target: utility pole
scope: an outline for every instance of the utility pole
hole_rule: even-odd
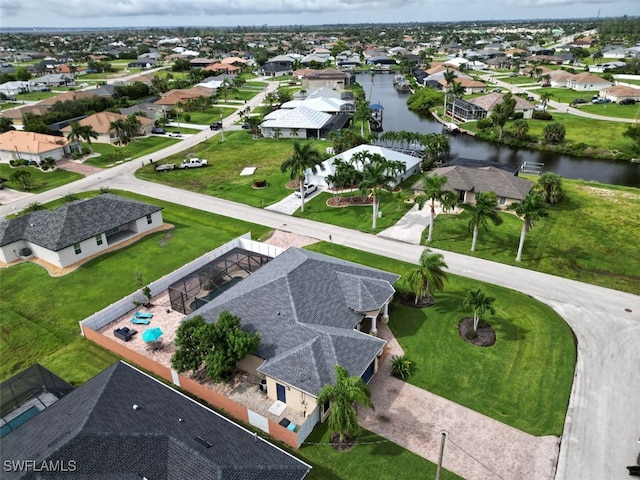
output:
[[[439,457],[437,467],[435,480],[440,480],[441,469],[442,465],[444,449],[445,444],[446,436],[447,435],[445,431],[442,431],[441,434],[442,435],[440,449]]]

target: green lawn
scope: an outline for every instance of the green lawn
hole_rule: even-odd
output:
[[[225,132],[225,142],[220,142],[220,134],[192,148],[193,157],[208,159],[209,167],[203,168],[156,173],[150,164],[137,172],[136,176],[145,180],[153,181],[258,207],[269,206],[293,192],[285,187],[289,179],[289,174],[280,171],[280,165],[293,153],[293,139],[268,139],[254,140],[250,134],[245,131]],[[323,152],[330,142],[313,140],[312,144],[319,152]],[[253,181],[266,179],[269,187],[262,189],[252,188]],[[185,155],[181,154],[166,158],[162,163],[179,163]],[[254,175],[242,176],[240,174],[245,167],[258,167]]]
[[[632,151],[633,141],[622,135],[630,124],[626,123],[593,119],[550,110],[553,119],[548,121],[528,119],[529,131],[529,136],[533,138],[538,142],[537,146],[544,149],[543,134],[544,128],[552,122],[557,122],[565,125],[565,142],[558,146],[565,146],[573,151],[568,153],[581,154],[587,156],[596,156],[601,153],[606,159],[618,152],[623,152],[625,155]],[[476,122],[468,122],[464,124],[464,129],[478,134],[481,139],[489,132],[493,132],[492,141],[497,141],[498,129],[494,127],[482,132],[478,129]],[[592,113],[603,114],[600,110],[604,105],[588,105],[588,109],[593,109]],[[513,130],[513,121],[508,121],[505,127],[505,131]],[[617,109],[622,109],[627,106],[611,105]],[[595,136],[593,132],[599,132]]]
[[[503,213],[504,224],[479,232],[476,252],[470,252],[471,236],[468,230],[468,217],[466,213],[455,215],[439,215],[435,222],[433,240],[431,246],[530,269],[633,293],[640,294],[640,258],[637,244],[634,240],[640,230],[640,191],[631,187],[617,187],[590,182],[576,181],[564,179],[565,199],[559,204],[551,208],[549,217],[540,221],[527,235],[524,246],[522,263],[515,260],[522,222],[511,214]]]
[[[2,316],[0,343],[0,378],[4,379],[35,362],[39,362],[63,378],[76,384],[83,383],[116,359],[80,337],[78,322],[90,315],[136,290],[136,274],[141,273],[146,284],[153,281],[220,245],[249,231],[255,239],[265,236],[268,230],[264,227],[136,195],[121,193],[126,196],[164,207],[163,213],[164,221],[176,227],[170,232],[152,234],[125,248],[103,255],[84,265],[74,272],[59,278],[50,277],[42,267],[29,263],[14,266],[0,271],[1,296],[0,305]]]
[[[192,123],[198,125],[207,125],[213,122],[220,120],[220,116],[222,113],[223,119],[236,112],[237,108],[233,106],[226,106],[222,104],[217,104],[203,111],[198,111],[188,112],[190,120],[187,122],[186,121],[183,113],[178,121],[181,122]]]
[[[572,383],[576,354],[573,334],[563,319],[550,308],[525,295],[510,290],[457,276],[450,275],[444,292],[436,294],[436,305],[425,309],[416,309],[394,302],[390,314],[390,326],[408,358],[416,363],[416,373],[409,379],[410,383],[456,402],[533,435],[561,435]],[[496,314],[484,317],[496,331],[497,339],[495,346],[486,348],[473,346],[460,338],[457,329],[458,321],[472,313],[462,308],[463,298],[469,290],[480,287],[488,295],[495,297]],[[400,294],[408,290],[406,276],[415,267],[409,264],[328,243],[320,243],[306,248],[403,275],[396,287]]]
[[[330,434],[326,422],[317,426],[296,454],[314,467],[306,478],[310,480],[369,480],[373,478],[379,479],[412,480],[419,478],[435,478],[436,465],[421,457],[371,432],[363,430],[355,447],[347,452],[338,452],[329,444]],[[442,469],[441,479],[446,480],[462,479],[450,471]]]
[[[10,176],[20,168],[26,169],[31,175],[30,179],[31,183],[31,187],[28,191],[31,193],[40,193],[72,182],[84,177],[84,175],[59,169],[44,172],[38,168],[34,167],[18,167],[14,168],[5,163],[0,163],[0,176],[5,182],[5,186],[15,190],[24,191],[21,185],[15,184],[9,180]]]
[[[121,147],[103,143],[92,143],[91,147],[94,153],[100,154],[100,156],[88,158],[84,163],[101,168],[106,168],[115,166],[121,163],[148,155],[181,141],[180,139],[167,136],[146,136],[135,140],[125,146]],[[171,127],[168,131],[180,130]]]
[[[306,218],[324,223],[350,228],[366,232],[378,232],[392,226],[414,206],[403,201],[411,194],[405,189],[399,193],[382,192],[380,202],[380,211],[383,215],[377,219],[377,226],[375,231],[372,228],[372,206],[331,207],[327,205],[327,201],[333,196],[328,193],[322,193],[312,199],[305,201],[305,212],[295,211],[294,216]],[[418,180],[415,175],[403,183],[403,187],[407,188]],[[361,192],[357,191],[349,195],[359,196]]]

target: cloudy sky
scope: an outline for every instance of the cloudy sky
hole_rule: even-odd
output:
[[[345,23],[430,22],[464,20],[492,20],[570,18],[630,16],[640,15],[640,0],[384,0],[106,0],[0,0],[0,28],[73,27],[185,26],[291,25],[300,24],[307,25]]]

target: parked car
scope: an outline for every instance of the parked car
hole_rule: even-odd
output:
[[[204,159],[194,158],[190,158],[192,159],[186,159],[182,161],[178,168],[183,169],[196,168],[200,167],[204,167],[208,165],[208,161]]]
[[[153,127],[151,131],[152,134],[164,134],[167,132],[162,128]]]
[[[500,88],[496,88],[492,90],[492,92],[497,93],[501,93],[502,91],[502,89]]]
[[[215,122],[211,124],[210,127],[211,130],[218,130],[222,129],[222,122]]]
[[[619,105],[633,105],[637,102],[634,99],[630,98],[626,98],[619,101]]]
[[[305,198],[311,194],[317,191],[317,185],[313,184],[306,184],[303,186],[303,190],[304,196]],[[299,189],[295,191],[295,196],[299,198],[300,198],[301,194]]]
[[[611,103],[611,100],[607,98],[596,97],[598,98],[592,98],[592,103],[595,104]]]
[[[242,129],[250,129],[251,127],[251,125],[250,124],[245,122],[241,126]]]
[[[573,105],[580,104],[586,104],[587,102],[588,101],[582,98],[576,98],[571,102]]]
[[[168,135],[171,137],[182,137],[182,133],[178,132],[170,132]]]
[[[535,101],[535,97],[531,95],[529,95],[526,97],[528,101]]]

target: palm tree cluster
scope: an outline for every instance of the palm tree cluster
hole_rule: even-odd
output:
[[[119,119],[110,123],[110,129],[113,130],[116,136],[122,144],[129,144],[135,137],[139,135],[141,124],[137,116],[135,115],[128,115],[125,120]]]
[[[93,153],[91,139],[98,139],[98,134],[91,125],[82,125],[77,121],[73,121],[70,125],[71,130],[67,136],[68,140],[71,142],[77,141],[84,140],[88,143],[90,152]]]
[[[479,322],[486,311],[495,314],[495,309],[493,305],[496,298],[485,295],[480,288],[468,292],[463,302],[463,307],[473,311],[473,329],[476,333]]]
[[[377,229],[377,220],[379,212],[380,194],[382,190],[390,190],[394,188],[396,175],[405,171],[407,166],[402,162],[398,161],[388,160],[380,154],[373,154],[366,150],[352,154],[351,161],[361,173],[359,188],[363,193],[367,192],[373,201],[373,214],[372,229]]]

